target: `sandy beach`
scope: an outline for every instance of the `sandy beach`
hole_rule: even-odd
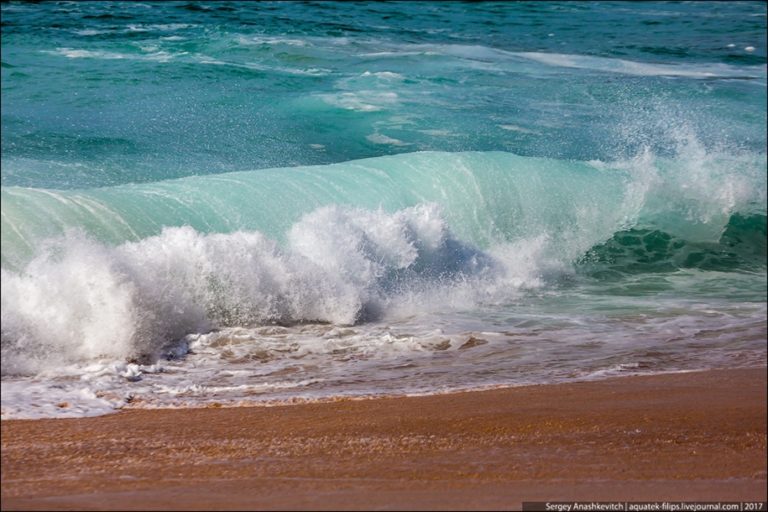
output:
[[[630,377],[591,382],[491,390],[422,397],[387,398],[267,407],[189,409],[185,410],[130,410],[95,418],[2,422],[2,509],[119,510],[198,509],[518,509],[522,501],[565,500],[766,500],[766,369],[760,368]]]

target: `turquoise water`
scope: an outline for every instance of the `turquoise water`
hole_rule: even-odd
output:
[[[4,417],[91,414],[138,402],[172,406],[203,401],[314,398],[350,394],[413,393],[636,373],[766,364],[766,6],[763,2],[681,3],[246,2],[2,3],[2,332]],[[64,398],[77,406],[63,411],[51,405]]]

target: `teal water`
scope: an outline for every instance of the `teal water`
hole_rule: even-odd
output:
[[[9,2],[2,8],[2,333],[4,417],[91,414],[125,406],[129,393],[155,405],[193,404],[210,399],[263,400],[446,390],[636,373],[766,364],[766,3],[465,2],[349,3],[319,2]],[[67,412],[52,406],[63,397],[75,405]]]

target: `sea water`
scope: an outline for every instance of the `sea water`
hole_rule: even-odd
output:
[[[2,6],[2,418],[32,418],[102,414],[124,408],[264,404],[386,395],[403,395],[601,378],[607,376],[766,365],[766,4],[762,2],[335,3],[331,2],[9,2]]]

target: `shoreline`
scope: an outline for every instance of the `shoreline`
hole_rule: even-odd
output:
[[[130,409],[103,416],[68,419],[2,420],[2,509],[136,509],[519,509],[521,501],[614,500],[635,501],[766,500],[766,371],[765,367],[631,376],[568,383],[512,387],[421,396],[367,398],[266,406],[175,409]]]

